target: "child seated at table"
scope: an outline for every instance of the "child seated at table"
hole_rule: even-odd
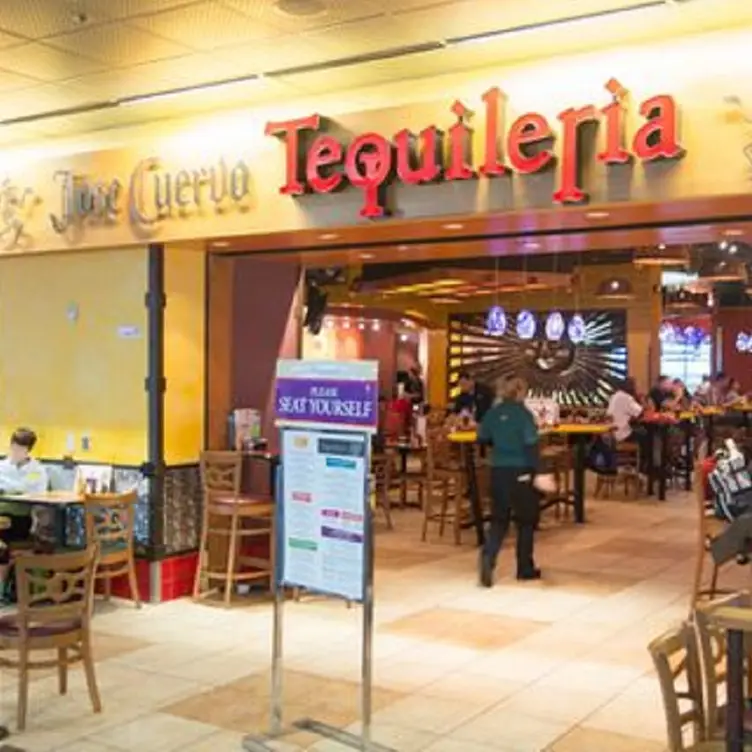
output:
[[[11,436],[8,455],[0,461],[0,494],[7,497],[16,494],[38,493],[46,491],[48,487],[47,473],[43,465],[30,455],[37,441],[37,436],[31,429],[19,428]],[[8,500],[0,502],[0,517],[6,518],[7,522],[0,531],[0,593],[8,576],[10,560],[10,551],[8,546],[12,542],[29,539],[32,529],[32,517],[31,508],[28,504]]]

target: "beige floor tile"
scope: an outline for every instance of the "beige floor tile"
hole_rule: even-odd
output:
[[[120,750],[130,751],[140,749],[152,752],[171,752],[185,749],[188,745],[197,743],[217,732],[214,727],[164,714],[156,713],[144,716],[130,723],[114,727],[106,731],[92,736],[91,741],[99,741]]]
[[[619,734],[580,727],[574,729],[551,745],[545,752],[665,752],[665,744],[658,742],[653,742],[633,736],[626,736]]]
[[[449,737],[447,737],[433,744],[426,748],[425,752],[497,752],[497,748],[492,746],[480,745],[462,740],[456,740]]]
[[[496,749],[505,752],[530,752],[544,749],[568,730],[567,724],[549,721],[519,712],[506,710],[503,706],[498,706],[492,710],[454,730],[451,735],[459,740],[492,746]]]
[[[415,694],[390,705],[377,713],[374,718],[374,723],[401,727],[440,734],[446,734],[464,723],[488,710],[494,703],[489,700],[467,700],[438,698],[423,694]]]

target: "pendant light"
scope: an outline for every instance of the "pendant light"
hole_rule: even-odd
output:
[[[631,283],[628,279],[621,277],[610,277],[601,281],[598,286],[596,292],[596,297],[601,300],[629,300],[634,298],[634,292]]]
[[[495,303],[488,311],[486,316],[485,327],[486,334],[492,336],[503,336],[507,329],[507,318],[503,307],[499,303],[498,297],[499,291],[499,263],[497,257],[495,261]]]
[[[535,335],[537,328],[537,323],[535,317],[530,310],[523,308],[518,312],[516,320],[516,333],[520,340],[531,340]],[[523,255],[523,283],[524,281],[523,294],[527,284],[527,257]]]
[[[546,338],[552,342],[556,342],[560,341],[566,329],[563,316],[557,308],[558,288],[556,285],[553,292],[554,299],[554,304],[553,309],[546,318],[545,329]],[[558,272],[558,254],[554,254],[553,270],[555,276]]]
[[[580,307],[580,277],[582,262],[582,254],[579,252],[577,264],[577,276],[573,275],[573,279],[575,302],[575,311],[570,320],[567,327],[567,333],[570,340],[574,345],[578,345],[584,342],[586,338],[586,326],[584,318],[579,311]]]
[[[667,247],[665,244],[661,244],[656,247],[639,248],[635,250],[633,261],[634,266],[645,267],[651,266],[656,267],[685,267],[689,265],[690,259],[688,250],[682,246]]]

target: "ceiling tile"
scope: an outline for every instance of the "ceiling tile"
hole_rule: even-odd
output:
[[[279,36],[281,31],[264,25],[253,19],[217,2],[209,0],[196,5],[134,19],[132,25],[164,38],[178,41],[182,44],[198,50],[212,50],[223,47]]]
[[[259,72],[266,73],[278,70],[288,69],[305,66],[327,60],[329,55],[298,35],[290,35],[277,38],[271,41],[238,46],[221,50],[218,54],[230,61],[234,61],[239,67],[239,76],[244,72]]]
[[[380,17],[340,24],[326,29],[305,34],[302,39],[322,50],[328,59],[352,56],[414,44],[426,40],[419,27],[410,28],[405,24],[399,23],[391,17]]]
[[[315,94],[352,89],[363,86],[368,86],[384,82],[390,78],[389,73],[385,74],[382,69],[382,62],[376,62],[332,70],[286,76],[282,76],[279,80],[287,83],[298,91],[299,95],[306,94]]]
[[[327,9],[325,13],[303,16],[294,16],[282,13],[275,8],[275,3],[271,0],[220,0],[226,5],[232,7],[258,21],[280,29],[288,33],[307,31],[334,26],[342,22],[375,17],[383,14],[384,10],[380,0],[326,0]]]
[[[32,39],[38,39],[75,30],[82,25],[75,15],[82,10],[83,3],[76,0],[17,0],[3,3],[0,15],[0,29]],[[99,8],[108,5],[100,1],[95,5],[90,2],[85,6],[88,23],[93,24],[106,20],[106,16],[99,13]]]
[[[193,4],[196,4],[202,0],[108,0],[105,4],[98,0],[101,4],[100,12],[111,18],[123,19],[141,15],[145,15],[155,13]]]
[[[186,48],[168,40],[124,24],[107,24],[52,38],[48,43],[53,46],[74,53],[79,53],[114,66],[133,65],[160,59],[176,57],[189,51]]]
[[[7,92],[21,90],[40,85],[37,80],[13,72],[0,69],[0,91]],[[8,107],[12,106],[12,102],[4,101],[0,110],[0,120],[3,117]]]
[[[62,87],[50,84],[42,84],[15,91],[12,96],[6,97],[0,115],[0,120],[12,119],[66,108],[78,103],[73,96]],[[2,78],[0,74],[0,86],[2,86]]]
[[[0,68],[43,81],[52,81],[78,77],[103,69],[105,65],[101,63],[38,43],[31,43],[6,50],[0,50]]]

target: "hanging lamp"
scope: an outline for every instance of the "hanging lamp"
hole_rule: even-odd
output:
[[[507,318],[504,308],[500,305],[498,300],[499,288],[499,265],[498,258],[495,259],[495,303],[487,312],[485,323],[485,330],[487,335],[494,336],[503,336],[507,329]]]
[[[523,308],[518,312],[516,320],[516,333],[520,340],[530,340],[534,338],[537,328],[537,323],[534,315],[530,310]],[[527,258],[523,255],[523,283],[524,281],[523,294],[527,283]]]

